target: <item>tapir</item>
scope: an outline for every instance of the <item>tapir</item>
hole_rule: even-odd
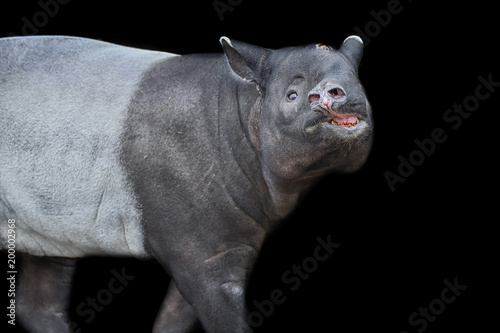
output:
[[[265,239],[293,209],[308,190],[329,172],[350,173],[360,169],[367,159],[372,145],[373,131],[372,110],[357,74],[363,50],[362,38],[350,35],[337,49],[322,43],[276,49],[265,48],[221,37],[222,53],[181,55],[127,47],[90,39],[61,36],[31,36],[0,39],[0,246],[7,250],[9,222],[15,226],[15,254],[25,257],[17,284],[17,319],[28,332],[70,332],[68,311],[72,278],[78,258],[90,256],[129,257],[158,261],[172,279],[154,325],[154,332],[189,332],[200,325],[208,333],[251,333],[245,302],[245,293],[251,273]]]

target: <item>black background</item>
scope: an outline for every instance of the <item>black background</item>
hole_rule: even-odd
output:
[[[479,76],[499,82],[498,12],[494,2],[460,2],[447,6],[428,1],[400,1],[400,13],[390,15],[390,22],[377,23],[374,14],[386,9],[390,1],[242,1],[219,17],[211,1],[168,1],[112,2],[72,0],[58,8],[57,13],[35,27],[39,35],[55,34],[81,36],[132,46],[183,54],[221,51],[218,40],[222,35],[270,48],[320,42],[337,46],[357,28],[370,36],[359,71],[374,111],[375,139],[372,154],[362,170],[349,176],[329,175],[316,187],[281,228],[266,242],[247,295],[250,310],[255,311],[254,301],[266,301],[274,288],[283,291],[287,301],[277,306],[256,332],[304,331],[309,332],[416,332],[424,326],[410,326],[408,317],[440,296],[446,278],[468,288],[421,332],[486,332],[488,328],[498,327],[498,276],[494,269],[498,264],[498,243],[494,226],[498,222],[497,141],[500,86],[455,130],[443,120],[444,112],[475,94]],[[72,305],[74,318],[82,332],[121,332],[136,327],[135,332],[150,332],[158,308],[166,291],[168,277],[156,263],[116,259],[86,259],[79,265]],[[76,306],[108,285],[112,269],[122,270],[136,277],[89,325],[75,313]],[[417,149],[414,140],[429,139],[434,128],[441,128],[447,137],[403,183],[397,183],[393,192],[383,176],[386,170],[398,174],[399,155],[406,158]],[[292,292],[281,275],[313,254],[318,237],[325,239],[330,236],[340,247]],[[0,35],[23,34],[24,18],[32,23],[42,7],[35,1],[17,1],[0,10]]]

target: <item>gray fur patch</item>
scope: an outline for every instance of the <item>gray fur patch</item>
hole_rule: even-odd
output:
[[[141,220],[141,212],[120,160],[120,139],[123,133],[128,104],[136,89],[144,72],[156,63],[173,56],[173,54],[141,50],[81,38],[57,37],[0,38],[0,248],[6,248],[7,219],[16,219],[16,248],[37,255],[76,257],[88,255],[129,255],[139,257],[146,257]]]

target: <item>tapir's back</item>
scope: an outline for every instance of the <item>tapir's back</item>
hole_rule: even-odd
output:
[[[0,39],[0,223],[0,248],[6,248],[7,219],[15,219],[18,230],[16,242],[17,249],[40,255],[78,257],[84,255],[111,254],[145,256],[140,218],[135,198],[120,162],[120,140],[124,129],[128,106],[144,72],[158,62],[173,56],[172,54],[134,49],[87,39],[55,36]]]

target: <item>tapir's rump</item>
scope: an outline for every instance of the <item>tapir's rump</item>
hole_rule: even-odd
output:
[[[137,203],[119,160],[119,147],[128,105],[144,71],[157,62],[175,55],[128,48],[98,41],[66,37],[32,37],[28,38],[8,38],[0,40],[0,214],[2,221],[7,217],[19,220],[16,244],[18,250],[38,255],[73,257],[89,255],[121,255],[144,256],[145,252]],[[6,244],[7,225],[0,223],[0,236],[2,247]]]

